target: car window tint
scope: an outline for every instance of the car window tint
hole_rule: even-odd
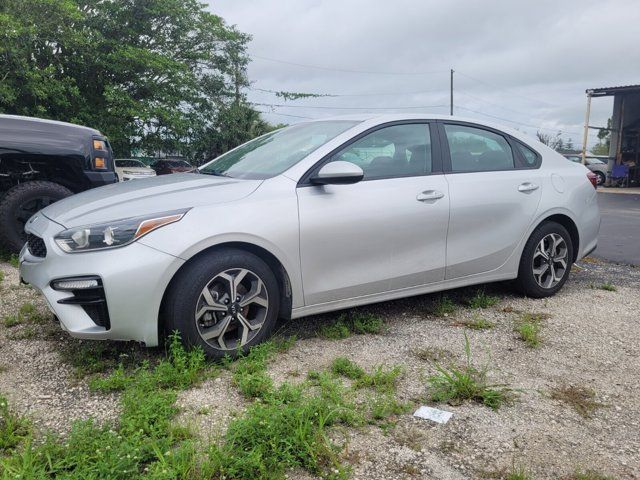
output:
[[[514,160],[510,145],[502,136],[486,130],[459,125],[444,125],[450,150],[452,172],[470,172],[514,169]]]
[[[525,166],[530,167],[536,167],[538,163],[538,155],[534,151],[529,148],[518,142],[515,142],[518,149],[524,158]]]
[[[402,124],[379,129],[358,140],[332,156],[331,161],[343,160],[351,162],[361,167],[364,172],[364,179],[370,179],[392,177],[417,176],[432,173],[431,144],[430,133],[428,124]]]

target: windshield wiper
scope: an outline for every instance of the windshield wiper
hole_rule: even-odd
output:
[[[224,177],[233,178],[228,174],[223,172],[217,171],[200,171],[198,172],[204,174],[208,175]]]

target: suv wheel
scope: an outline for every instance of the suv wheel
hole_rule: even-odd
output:
[[[43,208],[74,193],[68,189],[54,182],[44,181],[29,181],[13,187],[7,191],[0,201],[0,246],[10,252],[19,252],[26,240],[26,235],[24,231],[24,227],[29,218]]]
[[[603,172],[599,171],[594,171],[597,177],[597,185],[604,185],[604,184],[606,180],[606,176]]]
[[[563,226],[555,222],[547,222],[538,227],[532,234],[525,246],[520,262],[517,283],[520,289],[525,295],[535,298],[541,298],[553,295],[560,290],[568,278],[572,263],[573,255],[573,247],[569,233]]]
[[[268,265],[258,257],[246,251],[235,249],[225,249],[208,253],[187,264],[170,286],[165,305],[165,326],[169,332],[176,330],[180,332],[182,340],[187,346],[201,346],[209,358],[220,358],[226,355],[235,356],[267,338],[273,329],[277,320],[279,308],[279,290],[277,280]]]

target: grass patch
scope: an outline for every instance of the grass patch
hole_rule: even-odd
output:
[[[243,384],[252,386],[243,393],[256,399],[242,415],[231,422],[222,443],[211,447],[208,456],[209,470],[212,478],[254,479],[259,478],[283,478],[289,469],[302,468],[315,475],[331,478],[345,478],[349,469],[340,462],[342,447],[330,439],[330,428],[339,425],[355,426],[378,422],[404,411],[405,407],[390,396],[397,374],[395,369],[380,369],[369,373],[348,359],[342,358],[334,360],[330,371],[310,371],[306,381],[295,385],[286,382],[276,388],[265,370],[275,351],[273,345],[268,342],[253,348],[232,367],[234,381],[243,392]],[[367,385],[374,389],[373,397],[368,402],[356,401],[356,389]],[[346,387],[338,376],[344,376],[354,380],[354,387]]]
[[[436,402],[447,402],[453,405],[459,404],[466,400],[477,402],[496,410],[502,405],[513,400],[514,390],[505,385],[488,383],[487,376],[489,370],[488,365],[479,369],[473,366],[470,346],[468,337],[465,332],[465,345],[466,363],[463,367],[435,365],[438,373],[429,377],[428,381],[430,388],[431,399]]]
[[[14,449],[30,435],[31,431],[31,426],[28,421],[18,416],[9,406],[6,397],[0,394],[0,453],[6,453],[10,452]]]
[[[464,327],[475,330],[483,330],[490,329],[494,328],[496,324],[476,314],[472,319],[461,320],[456,322],[456,325],[464,326]]]
[[[10,456],[0,457],[0,469],[6,478],[106,478],[117,479],[140,478],[184,478],[205,477],[207,465],[199,465],[194,442],[187,431],[183,428],[173,426],[172,420],[177,411],[174,403],[177,397],[177,390],[188,387],[201,379],[206,367],[202,350],[185,351],[176,335],[171,338],[168,358],[161,360],[154,369],[144,365],[128,375],[118,370],[94,385],[95,389],[111,391],[117,390],[122,392],[120,403],[122,412],[117,423],[100,426],[89,420],[74,423],[70,433],[63,439],[53,435],[37,441],[29,434]]]
[[[561,401],[573,407],[576,412],[584,418],[591,418],[596,410],[604,405],[603,404],[595,400],[595,392],[592,390],[584,387],[572,386],[564,386],[560,387],[556,387],[551,390],[551,397],[552,399]]]
[[[495,305],[499,303],[500,299],[496,296],[487,295],[483,289],[481,289],[476,291],[475,295],[467,300],[466,302],[470,308],[477,309],[481,309],[488,308]]]
[[[0,261],[9,263],[12,267],[17,268],[19,268],[19,260],[18,255],[14,254],[12,254],[3,250],[0,250]]]
[[[0,282],[1,284],[4,280],[5,275],[3,270],[0,270]]]
[[[73,367],[76,378],[82,378],[87,376],[106,372],[117,368],[128,369],[132,368],[141,361],[141,356],[148,352],[141,353],[140,348],[129,343],[120,342],[98,341],[70,340],[60,347],[60,352],[63,362]]]
[[[514,330],[522,341],[530,348],[535,348],[539,347],[542,341],[540,334],[542,328],[541,323],[544,320],[550,318],[550,315],[543,313],[523,313],[515,323]]]
[[[388,369],[383,366],[376,366],[372,372],[368,373],[362,368],[350,360],[344,357],[338,357],[331,363],[331,371],[336,375],[343,376],[354,381],[354,388],[361,388],[369,387],[384,392],[394,391],[397,380],[402,373],[402,369],[398,366]]]
[[[601,284],[598,288],[602,290],[613,292],[617,291],[617,289],[612,283],[608,282]]]
[[[19,316],[17,315],[7,315],[3,318],[3,322],[4,326],[10,328],[20,324],[21,320]]]
[[[432,311],[433,315],[440,317],[446,317],[453,314],[456,310],[456,305],[447,295],[442,295],[435,304]]]
[[[322,325],[318,331],[319,336],[328,339],[343,339],[355,334],[379,334],[385,332],[385,324],[383,319],[377,315],[364,313],[354,313],[350,314],[342,314],[336,319],[328,324]]]

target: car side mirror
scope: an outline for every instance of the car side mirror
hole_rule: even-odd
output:
[[[353,163],[345,161],[335,161],[326,164],[313,176],[310,178],[310,182],[315,185],[342,184],[353,184],[362,180],[364,176],[363,169]]]

